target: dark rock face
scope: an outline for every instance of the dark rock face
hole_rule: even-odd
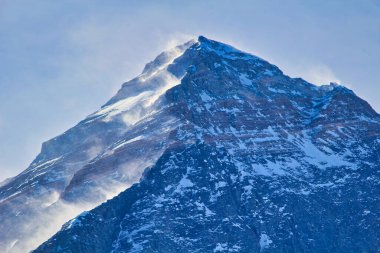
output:
[[[33,252],[231,252],[379,252],[380,246],[380,177],[380,116],[364,101],[347,88],[334,84],[318,87],[300,79],[293,79],[285,75],[275,66],[257,57],[244,53],[224,44],[201,37],[195,42],[188,43],[182,54],[170,62],[166,56],[161,56],[145,68],[146,75],[155,75],[155,71],[164,63],[169,74],[180,79],[179,85],[169,86],[153,104],[157,112],[129,126],[127,141],[142,135],[150,137],[128,143],[123,152],[99,156],[70,183],[62,195],[68,202],[95,196],[94,189],[102,189],[91,177],[111,183],[122,180],[107,181],[110,171],[121,171],[109,164],[136,156],[141,151],[141,157],[151,158],[147,150],[159,150],[139,181],[114,198],[66,223],[59,232]],[[132,80],[130,85],[125,84],[110,104],[117,103],[136,88]],[[145,87],[137,86],[140,90],[133,95],[144,92]],[[166,128],[165,137],[158,137]]]
[[[378,207],[371,198],[362,199],[359,192],[353,186],[347,187],[337,186],[332,189],[323,189],[323,187],[308,187],[312,192],[308,194],[299,192],[308,186],[288,178],[278,178],[279,182],[275,182],[264,177],[250,176],[242,178],[238,167],[232,162],[228,151],[203,144],[195,144],[188,147],[181,147],[164,154],[143,180],[118,196],[90,212],[84,214],[69,224],[65,225],[59,233],[34,252],[112,252],[178,252],[267,252],[376,252],[378,244],[376,218],[370,215]],[[357,187],[368,190],[370,194],[379,193],[368,188],[363,180]],[[366,224],[365,233],[358,233],[358,224]],[[172,166],[175,159],[177,166]]]

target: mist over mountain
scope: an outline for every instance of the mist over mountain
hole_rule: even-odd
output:
[[[378,252],[380,245],[379,211],[380,117],[367,102],[356,96],[352,90],[334,83],[318,87],[301,79],[288,77],[277,67],[262,59],[229,46],[201,36],[196,39],[161,54],[146,66],[139,76],[122,85],[121,89],[100,109],[64,133],[44,143],[41,152],[25,171],[0,185],[0,252],[7,252],[87,252]]]

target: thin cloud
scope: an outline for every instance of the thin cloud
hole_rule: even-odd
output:
[[[303,78],[310,82],[314,84],[321,85],[328,84],[331,82],[340,84],[341,82],[340,80],[335,74],[328,66],[324,65],[318,65],[312,67],[301,75]]]

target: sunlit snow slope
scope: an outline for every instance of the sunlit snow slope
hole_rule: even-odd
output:
[[[164,151],[173,141],[170,135],[171,131],[180,125],[179,119],[166,110],[168,105],[164,96],[165,92],[181,82],[181,78],[186,74],[186,63],[180,64],[173,62],[185,52],[196,41],[192,41],[161,54],[153,61],[147,64],[142,74],[123,85],[116,95],[99,110],[89,116],[74,127],[62,134],[44,143],[41,152],[27,169],[17,176],[0,186],[0,252],[27,252],[36,247],[59,230],[63,223],[74,217],[83,211],[94,207],[114,196],[138,181],[144,169],[154,164]]]

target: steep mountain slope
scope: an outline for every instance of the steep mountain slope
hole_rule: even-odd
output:
[[[57,234],[39,247],[33,252],[378,252],[380,248],[380,228],[378,223],[380,210],[380,116],[364,101],[347,88],[334,84],[318,87],[300,79],[293,79],[285,75],[274,65],[221,43],[199,37],[197,41],[188,43],[182,54],[164,67],[168,74],[177,78],[176,85],[168,85],[150,105],[157,111],[129,124],[128,135],[123,143],[135,143],[126,147],[133,157],[140,151],[142,160],[151,158],[146,148],[161,141],[155,160],[141,167],[148,167],[140,181],[111,200],[65,224]],[[92,161],[84,172],[77,173],[62,195],[64,200],[71,201],[93,193],[98,174],[114,170],[115,153],[107,151]],[[134,87],[126,84],[102,111],[91,116],[87,120],[99,120],[100,115],[113,112],[112,105],[118,105],[130,93],[139,98],[145,92]],[[155,75],[158,63],[147,64],[146,73]],[[138,144],[141,137],[149,135],[150,142]],[[166,129],[164,137],[160,137],[163,125]],[[138,109],[145,116],[146,109]],[[116,159],[124,159],[123,153]]]
[[[89,116],[74,127],[61,135],[43,144],[41,152],[25,171],[0,186],[0,252],[28,252],[56,233],[63,224],[83,211],[93,208],[108,199],[116,195],[134,183],[138,181],[145,168],[155,163],[162,153],[171,142],[170,133],[179,123],[177,118],[171,115],[165,110],[166,104],[163,94],[169,89],[180,82],[179,79],[184,75],[186,66],[176,64],[176,73],[169,72],[168,67],[173,65],[173,60],[180,55],[196,41],[193,41],[163,53],[146,66],[142,74],[136,78],[124,84],[121,90],[104,106],[98,111]]]

